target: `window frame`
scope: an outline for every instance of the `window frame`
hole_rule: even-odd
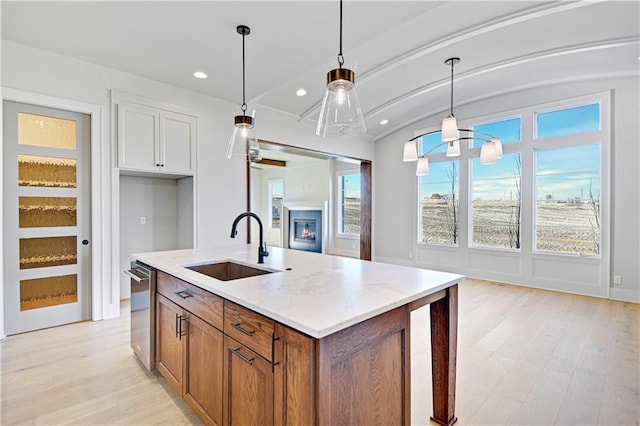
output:
[[[343,177],[350,175],[357,175],[361,177],[360,169],[351,169],[349,170],[341,170],[336,172],[337,196],[337,210],[336,215],[337,219],[336,226],[336,237],[348,239],[360,239],[360,233],[348,233],[343,231],[343,207],[344,203],[343,196]]]
[[[267,182],[268,211],[268,229],[282,229],[282,219],[283,209],[281,204],[280,213],[280,227],[277,228],[273,226],[273,193],[272,189],[274,184],[278,182],[281,184],[282,189],[281,198],[284,199],[284,178],[270,178]]]

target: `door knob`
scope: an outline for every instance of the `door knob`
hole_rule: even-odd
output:
[[[89,243],[89,241],[85,239],[83,241],[82,239],[82,244],[84,245],[88,245]]]

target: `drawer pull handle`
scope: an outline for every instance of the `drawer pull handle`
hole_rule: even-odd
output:
[[[231,326],[241,332],[251,337],[253,337],[254,333],[255,333],[254,331],[250,331],[245,329],[239,325],[242,323],[233,324],[232,322]]]
[[[175,294],[183,299],[186,299],[190,297],[193,297],[193,295],[189,293],[188,292],[183,290],[184,291],[174,292],[174,294]]]
[[[230,348],[231,352],[245,362],[251,365],[253,364],[254,358],[249,359],[249,358],[246,357],[239,352],[240,348],[236,349],[235,350]]]

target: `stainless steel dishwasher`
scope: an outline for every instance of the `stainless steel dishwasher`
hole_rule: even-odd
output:
[[[130,325],[131,331],[130,340],[133,351],[140,360],[150,371],[155,369],[155,303],[156,281],[156,271],[151,267],[139,262],[133,261],[129,270],[124,271],[130,278],[131,300],[130,304],[131,308]]]

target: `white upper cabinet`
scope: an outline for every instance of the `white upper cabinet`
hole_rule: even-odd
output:
[[[116,102],[117,118],[118,167],[123,171],[138,172],[146,172],[184,176],[189,176],[194,174],[196,136],[196,118],[192,116],[148,106],[125,102]]]

